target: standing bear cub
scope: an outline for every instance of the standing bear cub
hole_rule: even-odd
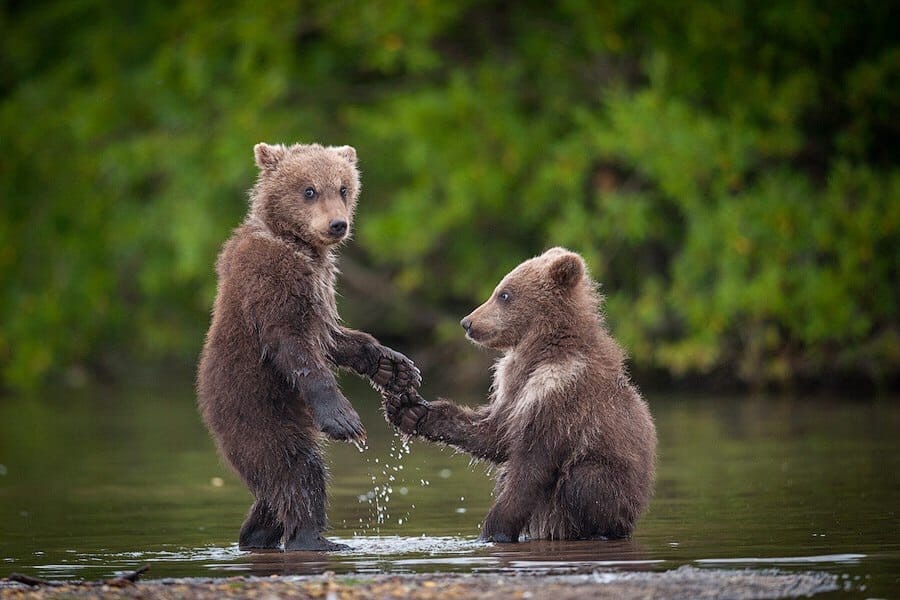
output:
[[[418,371],[406,357],[378,343],[372,336],[340,326],[334,291],[336,272],[334,248],[348,236],[360,186],[356,152],[351,146],[292,145],[255,145],[255,157],[260,173],[251,194],[250,213],[225,244],[217,261],[218,288],[210,326],[200,360],[197,380],[199,409],[223,457],[237,472],[256,499],[239,534],[240,549],[278,548],[283,538],[285,550],[334,550],[346,547],[321,537],[326,525],[326,470],[320,446],[322,433],[335,440],[364,440],[365,430],[356,412],[337,386],[332,367],[346,367],[370,379],[375,388],[385,393],[413,389],[421,383]]]
[[[461,321],[468,338],[478,344],[505,352],[496,364],[490,402],[474,410],[443,400],[427,403],[413,390],[383,393],[387,418],[404,432],[452,446],[500,466],[494,495],[495,501],[483,524],[482,539],[498,542],[517,542],[521,533],[532,539],[628,538],[652,494],[655,466],[656,432],[648,407],[625,373],[624,353],[607,331],[599,311],[600,297],[580,255],[555,247],[540,256],[523,262],[499,283],[489,300]]]

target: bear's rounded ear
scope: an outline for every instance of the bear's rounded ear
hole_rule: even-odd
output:
[[[357,153],[354,147],[347,145],[343,146],[333,147],[334,151],[339,155],[344,158],[353,165],[357,165]]]
[[[264,143],[257,143],[254,148],[255,160],[258,167],[262,170],[266,170],[270,171],[276,169],[280,161],[284,158],[286,148],[282,145],[271,145]]]
[[[561,246],[557,246],[547,249],[543,254],[543,256],[549,258],[558,256],[564,254],[572,254],[572,252]]]
[[[558,252],[553,248],[552,261],[549,267],[550,280],[557,285],[565,289],[569,289],[579,282],[584,276],[586,270],[584,260],[577,254],[570,252]]]

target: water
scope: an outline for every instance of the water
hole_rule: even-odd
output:
[[[512,572],[571,573],[599,570],[664,571],[683,565],[712,569],[823,570],[840,576],[853,595],[891,597],[900,589],[900,399],[865,400],[852,398],[690,397],[648,394],[659,430],[660,454],[656,495],[633,540],[610,542],[532,542],[512,546],[477,543],[479,524],[491,504],[491,481],[483,465],[471,465],[467,456],[414,440],[408,447],[384,423],[375,393],[349,379],[344,386],[368,426],[369,442],[362,452],[348,443],[329,445],[331,537],[354,546],[351,551],[329,555],[239,552],[234,540],[250,500],[247,492],[220,462],[196,414],[191,384],[69,391],[40,398],[0,399],[0,577],[16,571],[48,578],[97,579],[150,563],[150,577],[341,573]]]

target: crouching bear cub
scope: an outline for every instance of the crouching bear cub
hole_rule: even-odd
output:
[[[378,343],[371,335],[340,326],[334,293],[336,271],[334,248],[348,236],[360,186],[356,154],[352,147],[256,145],[255,156],[260,172],[252,192],[249,214],[222,249],[217,262],[218,288],[210,327],[198,369],[198,404],[205,422],[223,456],[250,489],[255,500],[240,531],[240,549],[278,548],[283,538],[285,550],[333,550],[345,547],[321,537],[326,525],[326,470],[320,447],[322,433],[335,440],[362,440],[366,434],[358,415],[338,387],[331,367],[346,367],[368,378],[381,392],[398,392],[419,386],[419,372],[406,357]]]
[[[490,403],[474,410],[443,400],[427,403],[412,389],[401,394],[384,393],[386,417],[404,432],[452,446],[500,466],[495,489],[495,501],[484,522],[481,539],[515,543],[521,534],[533,539],[627,538],[652,494],[655,466],[656,432],[648,407],[625,373],[623,351],[607,332],[599,310],[600,298],[580,256],[560,248],[554,248],[521,264],[501,281],[488,301],[461,321],[468,338],[478,344],[505,352],[496,365]]]

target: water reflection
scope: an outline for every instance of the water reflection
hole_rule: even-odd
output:
[[[805,556],[754,558],[750,557],[740,558],[718,558],[696,559],[695,563],[703,565],[764,565],[768,566],[779,565],[789,565],[800,566],[813,564],[818,565],[836,564],[855,565],[866,558],[866,554],[854,554],[842,554]]]
[[[569,572],[588,572],[613,568],[624,570],[645,570],[666,562],[660,559],[650,559],[643,545],[634,539],[607,541],[537,541],[508,545],[496,545],[491,552],[498,560],[503,570],[516,571],[564,573]]]
[[[240,551],[236,545],[153,552],[75,553],[70,563],[35,565],[44,577],[70,577],[75,573],[101,565],[115,571],[130,571],[144,564],[153,565],[153,572],[168,564],[193,564],[206,570],[224,575],[317,575],[327,571],[367,574],[431,572],[497,572],[539,574],[567,574],[602,572],[655,571],[678,566],[675,562],[651,557],[643,546],[635,540],[595,541],[534,541],[515,544],[495,544],[450,537],[414,537],[386,536],[372,537],[335,538],[353,546],[352,550],[330,554],[307,552],[257,551],[251,552]],[[849,554],[756,558],[704,558],[690,561],[697,566],[752,566],[761,567],[858,565],[867,555]]]
[[[634,540],[598,541],[538,541],[501,545],[451,537],[418,537],[384,536],[371,537],[334,538],[352,546],[351,550],[332,554],[268,551],[242,552],[237,545],[153,552],[77,553],[73,562],[65,564],[39,565],[38,569],[46,576],[64,577],[69,572],[100,565],[119,570],[129,570],[144,564],[158,565],[192,563],[210,571],[261,576],[278,575],[316,575],[328,570],[338,573],[368,573],[461,572],[580,573],[611,569],[640,571],[655,568],[666,561],[649,559],[640,544]]]

